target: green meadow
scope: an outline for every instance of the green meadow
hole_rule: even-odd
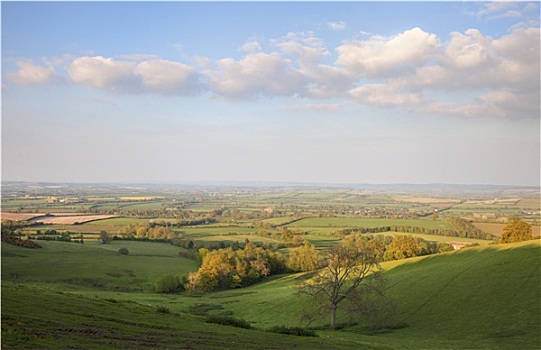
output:
[[[429,229],[452,229],[452,227],[447,221],[443,220],[404,219],[369,218],[335,217],[326,217],[322,218],[306,218],[299,220],[287,225],[288,227],[311,228],[321,228],[330,227],[334,228],[355,227],[374,228],[388,226],[412,226],[421,227]]]
[[[326,318],[313,324],[319,337],[300,337],[266,332],[272,326],[307,326],[299,321],[298,312],[309,305],[311,301],[296,294],[296,283],[307,276],[301,274],[276,275],[250,287],[193,295],[183,292],[172,294],[158,294],[153,291],[154,281],[166,274],[186,274],[197,269],[196,262],[178,256],[180,248],[164,243],[114,241],[108,245],[93,243],[78,244],[57,242],[43,242],[41,249],[27,249],[2,243],[2,348],[115,348],[252,349],[256,348],[285,349],[540,349],[541,245],[537,240],[515,244],[474,247],[448,253],[383,263],[388,280],[388,294],[399,303],[399,317],[402,327],[378,334],[368,332],[360,325],[351,325],[335,331],[325,331]],[[225,315],[245,320],[253,326],[251,330],[205,323],[207,315]],[[123,246],[129,249],[129,255],[121,255],[116,252]]]

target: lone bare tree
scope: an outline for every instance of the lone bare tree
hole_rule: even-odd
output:
[[[350,311],[352,306],[366,305],[366,299],[368,295],[374,292],[379,295],[383,295],[382,282],[383,276],[377,258],[376,252],[370,248],[360,236],[354,237],[344,241],[339,245],[328,248],[326,256],[326,265],[312,278],[304,282],[300,286],[299,292],[310,296],[313,308],[308,309],[303,317],[310,322],[326,313],[330,312],[330,329],[335,329],[337,320],[337,310],[343,304],[349,306],[343,308]],[[355,307],[356,311],[361,311],[359,307]]]

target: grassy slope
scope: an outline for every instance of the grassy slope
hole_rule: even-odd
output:
[[[88,242],[83,245],[69,243],[38,241],[43,247],[42,249],[30,250],[2,244],[2,281],[9,281],[29,283],[43,283],[56,285],[60,288],[77,289],[91,288],[101,290],[128,291],[152,291],[155,280],[166,274],[185,275],[197,269],[197,265],[195,261],[178,257],[179,248],[168,244],[159,243],[120,241],[114,241],[110,244],[100,245],[96,242]],[[130,253],[126,256],[116,253],[120,247],[127,247]]]
[[[183,312],[203,303],[214,309],[209,313],[228,313],[247,320],[262,330],[273,325],[298,325],[297,311],[310,303],[295,296],[294,282],[303,275],[277,276],[266,282],[248,288],[213,293],[191,298],[183,294],[163,296],[146,292],[124,293],[110,286],[140,287],[149,284],[154,276],[164,271],[192,270],[191,262],[173,256],[178,249],[163,244],[130,242],[130,256],[117,256],[116,246],[80,245],[47,242],[44,250],[27,250],[2,244],[2,287],[3,347],[46,347],[51,344],[68,344],[88,348],[100,346],[120,347],[247,348],[289,348],[302,345],[307,348],[346,348],[353,344],[365,348],[393,349],[446,348],[540,349],[540,243],[536,241],[527,243],[471,248],[458,252],[383,264],[388,272],[390,294],[400,302],[402,320],[408,327],[384,334],[368,335],[354,327],[334,332],[319,332],[320,338],[314,339],[286,336],[199,323],[198,319]],[[65,283],[70,274],[102,281],[106,286]],[[166,316],[155,311],[156,305],[165,305],[173,311]],[[115,268],[127,272],[115,277],[106,274]],[[64,287],[76,294],[57,294]],[[231,345],[235,339],[242,339],[242,344]]]
[[[541,347],[539,330],[541,290],[540,273],[540,241],[517,244],[471,248],[456,252],[383,264],[388,271],[389,294],[399,302],[401,309],[401,321],[407,324],[406,328],[375,336],[363,335],[361,330],[354,327],[332,334],[325,332],[328,336],[334,337],[338,334],[343,338],[359,341],[367,344],[398,349],[443,348],[536,349]],[[295,275],[274,279],[270,282],[243,289],[213,293],[201,298],[197,302],[218,303],[235,315],[262,327],[278,324],[294,325],[298,322],[297,311],[308,305],[309,301],[300,299],[294,293]],[[329,322],[325,319],[320,325]]]
[[[390,294],[400,301],[403,312],[403,320],[410,326],[386,335],[388,340],[398,340],[408,348],[432,348],[434,343],[441,347],[461,348],[522,349],[537,349],[541,347],[540,332],[541,299],[540,262],[540,246],[539,241],[516,244],[471,248],[449,254],[438,255],[401,264],[389,270]]]
[[[255,330],[248,330],[206,323],[200,318],[182,313],[159,314],[155,308],[131,302],[92,298],[18,285],[11,285],[2,287],[2,349],[36,348],[65,349],[136,349],[141,348],[164,349],[283,349],[296,348],[303,349],[356,348],[356,343],[347,340],[340,341],[282,335]]]

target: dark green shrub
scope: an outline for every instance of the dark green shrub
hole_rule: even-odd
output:
[[[170,309],[164,306],[158,306],[157,308],[157,312],[160,313],[164,314],[168,314],[170,313]]]
[[[182,288],[182,284],[180,278],[177,276],[170,275],[166,275],[157,280],[157,281],[155,285],[155,292],[158,293],[170,293],[181,290]]]
[[[252,328],[251,324],[246,321],[242,319],[237,319],[232,317],[226,316],[222,316],[214,315],[216,316],[211,316],[207,317],[206,322],[209,323],[213,323],[218,324],[235,327],[247,329],[251,329]]]
[[[316,331],[306,329],[299,327],[276,326],[275,326],[267,330],[270,332],[289,335],[301,336],[318,337],[318,335],[314,332]]]
[[[2,241],[6,243],[26,248],[30,248],[33,249],[38,248],[42,248],[42,246],[38,244],[31,240],[23,240],[20,238],[16,236],[12,235],[6,235],[2,236]]]

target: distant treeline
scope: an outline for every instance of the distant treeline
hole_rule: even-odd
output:
[[[343,229],[335,231],[334,234],[339,237],[343,237],[355,233],[360,233],[364,234],[369,233],[394,232],[415,233],[433,235],[454,237],[490,240],[496,240],[495,236],[489,233],[482,231],[466,220],[456,217],[448,218],[448,222],[456,229],[434,229],[417,226],[403,225],[398,225],[375,227],[365,228],[367,227],[360,227]]]
[[[491,240],[495,240],[497,238],[493,235],[485,232],[476,227],[470,222],[464,219],[457,217],[450,217],[447,221],[460,233],[465,233],[467,238],[474,238]],[[464,236],[459,236],[462,237]]]

